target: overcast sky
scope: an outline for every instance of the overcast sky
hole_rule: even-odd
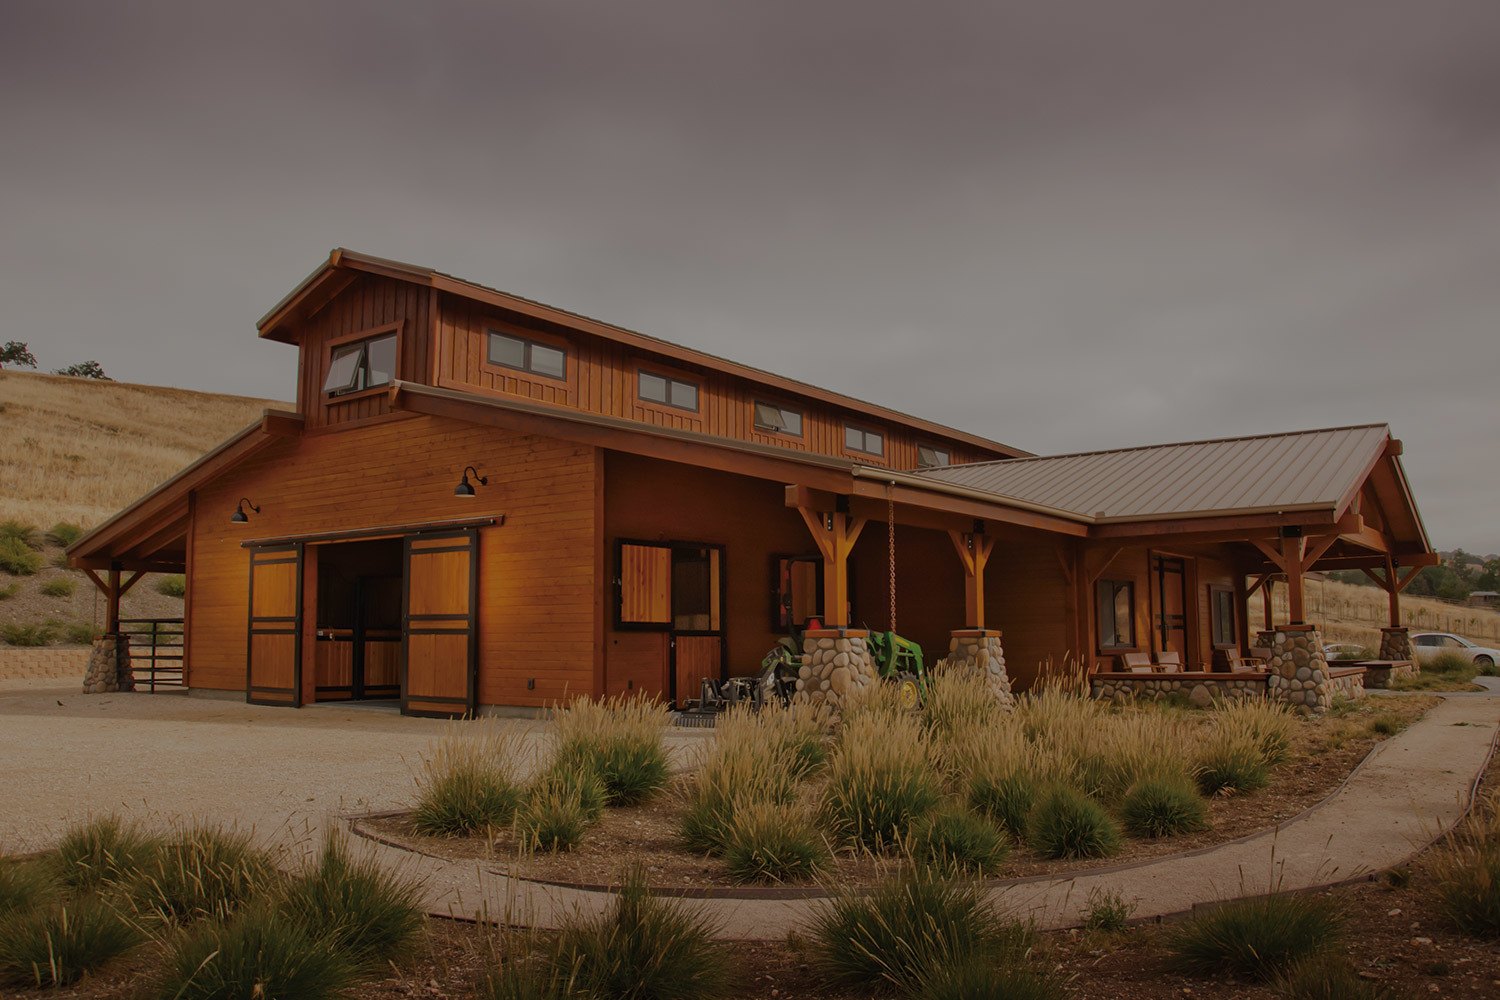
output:
[[[682,2],[89,4],[0,0],[0,340],[28,340],[44,369],[94,357],[116,378],[292,399],[294,350],[257,340],[253,323],[337,244],[425,265],[1047,453],[1375,421],[1393,425],[1435,545],[1500,552],[1496,455],[1500,432],[1500,2],[1097,2],[965,3]]]

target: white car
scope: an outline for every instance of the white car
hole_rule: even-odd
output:
[[[1460,636],[1449,633],[1425,632],[1412,634],[1410,638],[1414,654],[1418,660],[1428,659],[1440,652],[1455,652],[1466,657],[1480,670],[1492,670],[1500,660],[1500,650],[1479,646]]]

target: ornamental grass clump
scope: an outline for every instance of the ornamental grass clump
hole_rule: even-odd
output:
[[[870,712],[847,721],[839,746],[827,766],[827,780],[823,791],[822,810],[829,828],[843,841],[874,851],[897,846],[914,824],[933,810],[941,799],[942,790],[929,741],[920,721],[910,715],[896,716]]]
[[[1214,727],[1225,733],[1242,735],[1251,740],[1258,749],[1263,763],[1268,769],[1283,765],[1290,757],[1292,744],[1299,722],[1285,704],[1265,698],[1254,698],[1224,703],[1214,710]]]
[[[62,903],[21,910],[0,919],[0,981],[13,985],[46,988],[68,985],[139,944],[145,938],[140,930],[100,897],[87,895]]]
[[[1025,740],[1017,725],[973,726],[962,728],[945,740],[941,748],[943,766],[959,795],[972,810],[998,823],[1014,838],[1024,839],[1027,819],[1033,807],[1038,787],[1036,749]]]
[[[42,535],[36,527],[14,519],[7,519],[0,522],[0,543],[7,542],[14,542],[34,550],[42,549]]]
[[[959,803],[950,803],[939,808],[916,824],[909,839],[908,850],[915,862],[950,871],[981,876],[997,871],[1010,852],[1006,835],[990,820],[969,810]]]
[[[368,858],[352,858],[344,834],[330,831],[315,862],[288,881],[276,900],[278,910],[330,939],[336,948],[362,967],[378,967],[409,955],[425,927],[425,915],[419,883],[400,877]]]
[[[29,909],[55,897],[60,889],[60,882],[53,866],[41,861],[0,858],[0,918]]]
[[[411,819],[418,832],[433,836],[457,837],[478,833],[487,834],[510,823],[523,796],[517,773],[522,748],[518,737],[478,721],[465,724],[442,738],[422,758],[417,775],[418,799]]]
[[[605,794],[602,781],[591,772],[552,771],[544,774],[532,785],[516,816],[516,827],[522,845],[526,850],[549,852],[570,851],[581,842],[588,828],[597,818],[596,808],[602,811]]]
[[[631,696],[617,696],[598,700],[579,698],[555,713],[556,759],[564,765],[592,771],[603,780],[610,805],[632,805],[645,801],[664,787],[668,777],[668,762],[662,738],[670,717],[660,703],[642,694]]]
[[[1207,807],[1191,779],[1179,773],[1169,772],[1142,778],[1127,791],[1120,806],[1120,814],[1126,829],[1133,836],[1143,838],[1161,838],[1204,830],[1208,824]]]
[[[746,804],[737,810],[721,851],[729,873],[739,882],[806,882],[821,873],[832,859],[829,845],[806,809],[793,804],[760,801]]]
[[[106,884],[126,881],[163,845],[134,825],[112,814],[75,824],[67,829],[54,852],[48,856],[48,861],[60,881],[69,888],[82,891],[92,891]]]
[[[1329,956],[1298,963],[1276,977],[1271,988],[1279,1000],[1402,1000],[1412,995],[1396,986],[1362,978],[1348,961]]]
[[[929,679],[924,706],[923,721],[937,740],[946,741],[958,733],[981,727],[1000,724],[1008,713],[989,686],[988,678],[979,669],[946,669]]]
[[[1203,975],[1226,974],[1262,981],[1272,979],[1302,961],[1330,953],[1340,942],[1343,922],[1333,903],[1325,897],[1307,894],[1261,896],[1223,904],[1182,922],[1166,941],[1172,966],[1182,971]]]
[[[332,937],[266,903],[258,903],[231,917],[204,921],[176,939],[166,954],[152,986],[151,995],[164,1000],[328,1000],[345,996],[359,975],[354,961],[339,950]]]
[[[798,786],[799,753],[793,741],[765,740],[762,729],[745,723],[739,712],[725,713],[729,724],[715,733],[714,742],[707,747],[695,779],[686,791],[680,830],[685,843],[692,849],[710,854],[725,850],[739,810],[757,804],[788,805],[796,797]]]
[[[280,876],[269,854],[253,846],[250,834],[212,825],[188,826],[159,846],[139,865],[125,889],[137,912],[146,917],[176,922],[225,917],[261,893],[277,888]]]
[[[46,564],[42,555],[14,537],[0,536],[0,568],[14,576],[33,576]]]
[[[53,545],[65,547],[73,544],[84,534],[84,530],[81,526],[71,522],[58,522],[52,526],[46,536],[46,540]]]
[[[751,744],[767,756],[779,760],[792,771],[794,777],[805,776],[825,763],[828,755],[830,712],[826,706],[807,703],[796,703],[785,706],[773,702],[757,712],[744,707],[733,707],[718,718],[715,728],[715,746]]]
[[[1007,923],[996,914],[977,883],[945,877],[929,869],[914,868],[882,881],[872,891],[843,893],[821,906],[813,918],[812,945],[814,966],[832,983],[866,992],[877,990],[921,996],[924,982],[933,971],[979,960],[992,968],[1018,962],[1030,945],[1030,930],[1023,925]]]
[[[1434,874],[1440,908],[1451,923],[1465,933],[1479,938],[1500,939],[1500,794],[1491,794],[1486,801],[1477,807],[1454,834],[1446,847],[1435,853]]]
[[[602,913],[591,917],[576,915],[566,920],[558,935],[553,967],[575,981],[580,995],[628,1000],[710,1000],[730,994],[733,970],[725,960],[723,946],[715,940],[716,925],[699,910],[647,892],[642,872],[632,869],[621,888]]]
[[[1420,663],[1420,669],[1424,672],[1446,675],[1457,675],[1468,674],[1472,676],[1474,669],[1472,661],[1464,655],[1452,650],[1441,650],[1428,657],[1424,657]]]
[[[1255,737],[1242,729],[1234,730],[1216,728],[1207,735],[1194,760],[1194,773],[1199,789],[1206,795],[1228,795],[1250,792],[1265,787],[1269,782],[1269,772],[1259,744]]]
[[[1028,820],[1027,843],[1045,857],[1056,859],[1073,859],[1106,857],[1117,852],[1121,845],[1121,836],[1116,822],[1100,804],[1075,788],[1055,783],[1040,795]]]
[[[980,957],[952,963],[934,961],[922,975],[917,995],[923,1000],[1065,1000],[1071,995],[1065,982],[1057,975],[1048,971],[1029,967],[1017,960],[993,962]]]

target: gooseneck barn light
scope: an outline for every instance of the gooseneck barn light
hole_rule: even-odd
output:
[[[248,516],[245,508],[248,506],[251,511],[257,514],[261,513],[261,508],[253,503],[247,498],[242,497],[240,500],[236,510],[231,516],[230,523],[240,524],[248,522]]]
[[[479,485],[488,485],[488,477],[480,475],[475,467],[471,465],[465,468],[461,483],[454,490],[454,495],[458,497],[472,498],[476,496],[474,485],[469,481],[471,472]]]

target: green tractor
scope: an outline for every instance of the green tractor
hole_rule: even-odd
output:
[[[891,631],[880,632],[872,631],[869,635],[867,642],[877,674],[883,680],[896,685],[901,706],[909,710],[919,708],[926,699],[928,680],[925,670],[922,648],[918,644]]]

